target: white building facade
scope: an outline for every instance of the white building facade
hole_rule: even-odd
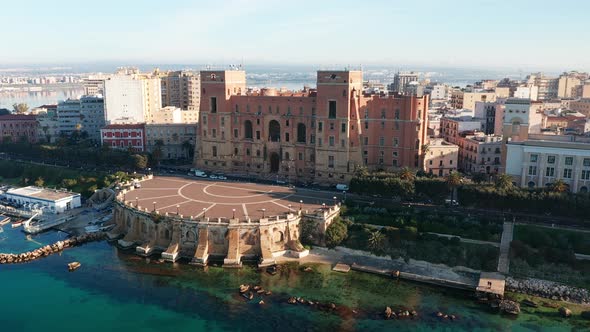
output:
[[[81,194],[64,191],[48,189],[32,186],[27,187],[12,189],[8,190],[4,195],[9,201],[31,209],[42,209],[44,213],[61,213],[81,206]]]

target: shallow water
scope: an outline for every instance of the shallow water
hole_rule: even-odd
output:
[[[0,327],[2,331],[108,331],[115,330],[138,331],[327,331],[379,331],[383,330],[446,331],[510,331],[585,330],[588,326],[583,321],[561,319],[556,315],[523,313],[516,319],[494,313],[471,299],[470,294],[393,280],[377,276],[354,272],[344,274],[333,272],[326,266],[314,266],[314,272],[302,272],[295,266],[287,267],[274,277],[250,267],[234,271],[212,266],[205,270],[185,264],[162,264],[122,252],[105,242],[87,244],[31,263],[14,265],[0,265]],[[37,248],[38,244],[27,240],[21,231],[4,228],[4,232],[0,234],[0,252],[21,251]],[[238,295],[237,288],[242,283],[258,284],[274,293],[270,296],[263,296],[265,305],[258,305],[259,295],[249,302]],[[383,321],[379,315],[387,305],[397,309],[414,309],[420,314],[417,319]],[[333,302],[340,308],[336,312],[303,305],[289,305],[285,300],[292,295],[326,303]],[[65,238],[65,234],[52,232],[33,237],[34,241],[46,244]],[[457,321],[441,321],[432,314],[438,310],[459,316]],[[74,272],[67,272],[66,263],[79,260],[83,266]]]

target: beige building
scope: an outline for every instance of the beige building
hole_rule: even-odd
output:
[[[168,123],[164,124],[158,123],[160,124],[146,124],[146,147],[148,152],[153,152],[156,147],[160,146],[162,153],[162,159],[192,159],[194,153],[196,142],[196,136],[197,124]]]
[[[475,110],[475,103],[479,101],[484,102],[492,102],[496,101],[496,95],[494,91],[479,91],[471,92],[460,90],[454,90],[451,95],[451,107],[457,109],[464,109]]]
[[[140,74],[137,69],[132,68],[130,69],[121,69],[114,75],[105,80],[104,94],[105,112],[105,119],[107,123],[141,123],[148,122],[152,114],[160,110],[162,106],[160,80],[158,77],[151,74]]]
[[[198,109],[200,101],[200,82],[199,73],[195,73],[190,71],[174,71],[160,72],[156,71],[156,73],[161,79],[161,88],[162,106],[173,106],[187,111],[189,108]]]
[[[459,147],[457,145],[447,142],[442,139],[432,139],[428,145],[428,149],[425,153],[424,160],[424,168],[426,172],[439,176],[446,176],[451,172],[457,170],[458,156]]]
[[[502,172],[501,154],[502,140],[502,136],[486,135],[483,133],[477,133],[473,135],[467,135],[461,138],[458,143],[459,147],[459,168],[465,172],[470,173],[483,173],[490,174]]]
[[[172,106],[170,106],[161,108],[159,111],[151,114],[147,122],[147,123],[162,124],[171,124],[175,123],[178,124],[182,123],[187,124],[194,124],[198,122],[198,111],[194,109],[185,110]]]

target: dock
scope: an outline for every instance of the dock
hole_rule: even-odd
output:
[[[476,291],[477,293],[481,293],[485,295],[500,298],[504,298],[505,286],[506,282],[503,274],[496,272],[481,272],[480,277]]]
[[[334,271],[346,273],[350,271],[351,270],[351,266],[347,264],[341,263],[337,263],[333,268],[332,270]]]

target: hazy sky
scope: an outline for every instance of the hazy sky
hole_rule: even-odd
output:
[[[463,67],[487,67],[590,70],[590,1],[582,0],[420,0],[390,1],[304,0],[291,1],[253,0],[110,0],[90,1],[68,0],[0,0],[0,64],[58,64],[115,61],[145,63],[220,64],[237,63],[244,59],[246,63],[282,63],[328,65],[335,64],[372,64]]]

